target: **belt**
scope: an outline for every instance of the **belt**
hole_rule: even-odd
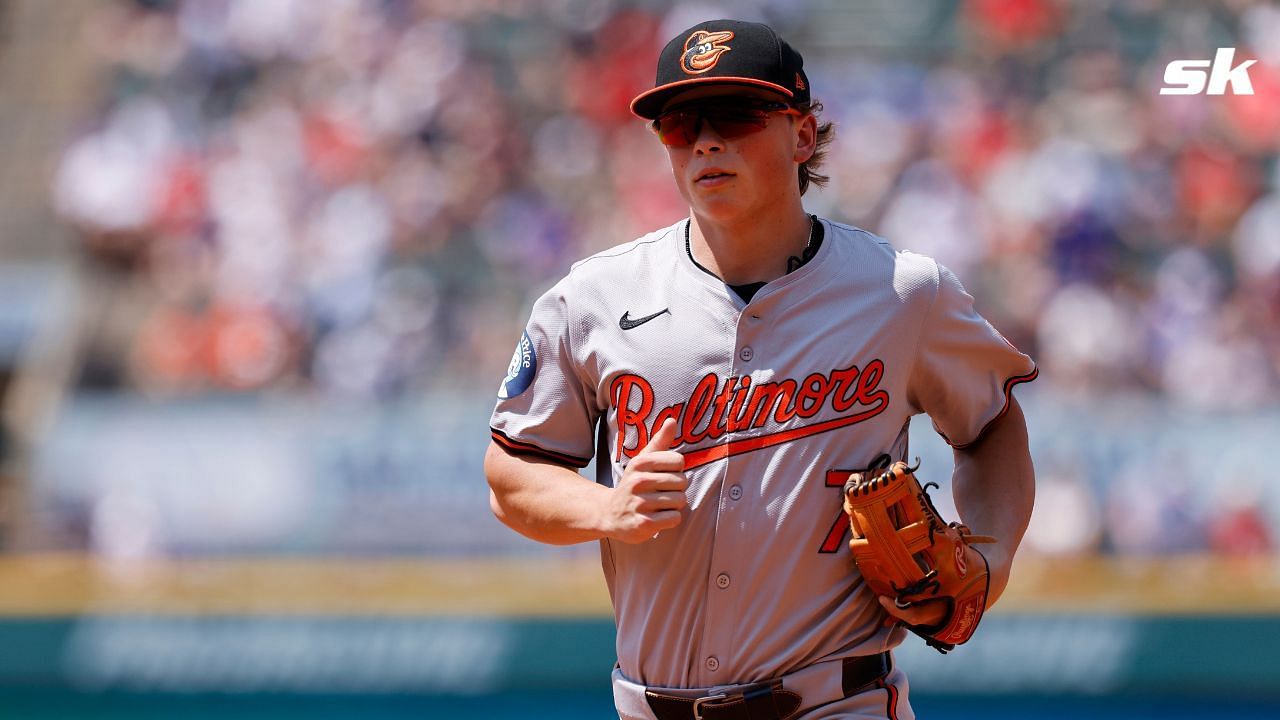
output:
[[[731,692],[722,692],[699,698],[678,697],[651,690],[645,690],[645,699],[657,720],[784,720],[796,712],[804,702],[800,694],[784,688],[780,679],[760,683],[738,686]],[[875,655],[846,658],[842,660],[841,683],[844,697],[850,697],[868,688],[886,676],[890,670],[890,654],[886,652]]]

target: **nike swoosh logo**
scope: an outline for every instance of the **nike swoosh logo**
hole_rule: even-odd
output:
[[[629,318],[629,311],[625,312],[619,321],[619,325],[622,330],[629,330],[639,326],[663,314],[669,314],[669,308],[665,308],[658,312],[641,318],[633,319]]]

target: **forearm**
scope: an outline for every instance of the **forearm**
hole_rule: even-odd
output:
[[[485,473],[490,485],[490,505],[495,515],[506,525],[531,539],[548,544],[565,545],[597,540],[605,536],[600,525],[602,509],[608,489],[586,479],[573,470],[553,463],[516,457],[491,444],[485,456]]]
[[[976,534],[994,536],[998,541],[994,544],[977,546],[988,559],[991,574],[988,607],[994,604],[1006,588],[1013,558],[1030,521],[1035,491],[1034,469],[1029,450],[1025,419],[1017,402],[1011,398],[1009,410],[986,433],[977,444],[954,452],[953,497],[962,522]]]

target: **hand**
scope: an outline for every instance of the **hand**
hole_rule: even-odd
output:
[[[947,610],[947,601],[943,599],[930,599],[912,603],[904,608],[898,607],[895,598],[887,596],[878,596],[879,602],[892,618],[905,622],[909,625],[913,625],[929,627],[939,624],[946,618]]]
[[[924,600],[912,603],[905,607],[899,607],[893,597],[881,595],[877,597],[883,609],[895,619],[900,620],[909,625],[923,625],[928,628],[946,619],[947,613],[947,602],[943,600]],[[987,560],[987,569],[992,591],[987,593],[987,611],[996,603],[996,588],[1004,589],[1006,583],[1009,583],[1009,574],[1012,558],[1001,543],[983,544],[981,552]]]
[[[676,527],[682,520],[682,511],[689,507],[685,493],[689,483],[684,474],[684,455],[670,448],[675,444],[677,422],[669,417],[653,436],[650,441],[628,464],[615,488],[609,493],[602,521],[606,536],[630,543],[641,543],[653,538],[662,530]]]
[[[947,607],[946,601],[942,599],[929,599],[908,604],[906,608],[900,607],[892,596],[878,596],[879,603],[893,619],[904,621],[908,624],[929,627],[936,625],[946,619]],[[990,545],[984,545],[980,551],[988,562],[989,585],[992,590],[988,592],[986,604],[988,610],[998,596],[998,591],[1003,589],[1008,580],[1012,560],[1002,546],[997,543]]]
[[[933,626],[943,621],[946,616],[946,601],[941,599],[932,599],[911,603],[905,608],[899,607],[892,596],[878,596],[879,603],[890,615],[892,619],[901,620],[911,625]],[[1003,589],[1009,577],[1012,560],[1002,546],[997,543],[990,545],[984,545],[981,551],[988,564],[990,590],[987,596],[985,609],[990,609],[998,596],[996,589]]]

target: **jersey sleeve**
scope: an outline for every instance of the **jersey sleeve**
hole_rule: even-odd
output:
[[[975,310],[973,299],[950,270],[939,264],[937,291],[924,321],[909,386],[909,394],[914,405],[929,415],[937,432],[953,447],[962,448],[975,442],[988,426],[1007,411],[1013,386],[1036,379],[1038,370],[1031,358],[1020,352]]]
[[[490,423],[492,439],[513,454],[537,457],[575,468],[585,467],[593,457],[595,424],[600,414],[594,404],[594,392],[583,380],[583,372],[573,353],[573,327],[567,300],[569,278],[565,278],[538,299],[516,348],[506,375],[498,389],[498,398]]]

